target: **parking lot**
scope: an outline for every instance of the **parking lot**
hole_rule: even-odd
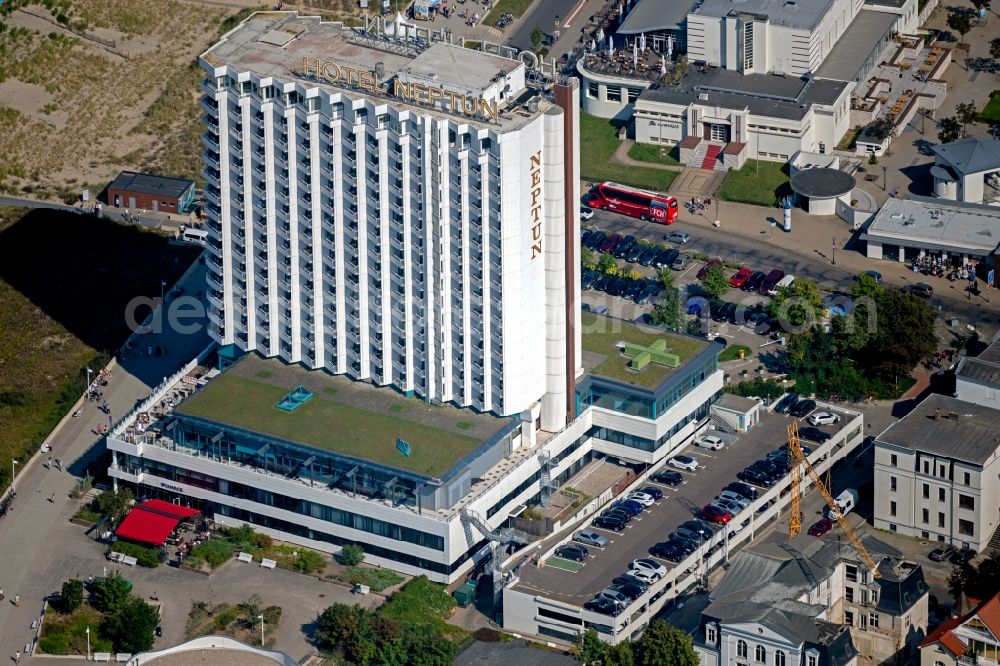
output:
[[[697,517],[698,512],[727,484],[737,480],[737,473],[786,442],[788,417],[767,413],[754,428],[738,436],[727,436],[728,442],[722,450],[714,451],[688,446],[683,452],[698,459],[699,467],[695,472],[679,470],[684,477],[683,483],[675,487],[649,482],[637,486],[652,485],[662,490],[663,498],[634,518],[621,533],[594,528],[610,540],[605,548],[589,546],[590,556],[581,564],[553,556],[541,567],[523,567],[517,588],[579,606],[610,585],[615,577],[627,571],[633,559],[651,557],[648,551],[651,546],[666,539],[668,534],[685,521]],[[748,529],[754,530],[751,506],[732,520],[733,527],[751,519]],[[840,424],[822,427],[825,432],[836,434],[852,417],[844,413]],[[653,557],[668,569],[678,566],[690,567],[691,557],[682,564],[675,564]],[[726,546],[728,541],[716,538],[713,542]],[[656,471],[669,468],[660,466]]]

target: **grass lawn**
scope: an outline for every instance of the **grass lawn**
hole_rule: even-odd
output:
[[[90,647],[92,652],[109,652],[113,650],[111,641],[100,634],[101,613],[88,605],[83,605],[71,614],[63,614],[50,605],[45,615],[38,647],[44,653],[58,655],[85,655],[87,647],[87,627],[90,626]]]
[[[69,212],[0,208],[0,459],[8,462],[0,467],[0,489],[10,483],[10,459],[26,460],[86,388],[86,367],[101,368],[108,360],[107,352],[118,348],[130,334],[123,314],[129,301],[139,295],[158,295],[160,276],[172,284],[197,256],[197,250],[170,246],[164,236]]]
[[[483,24],[494,28],[497,21],[503,13],[509,13],[513,14],[515,18],[522,16],[532,4],[533,0],[499,0],[492,10],[486,16],[483,20]],[[550,32],[552,26],[547,26]],[[547,29],[542,27],[543,33]]]
[[[349,568],[346,572],[336,575],[336,579],[353,584],[361,584],[366,585],[373,591],[379,592],[402,582],[406,579],[392,570],[386,569],[358,566]]]
[[[636,143],[629,150],[628,155],[633,159],[657,164],[672,165],[681,165],[677,157],[679,150],[676,146],[669,147],[665,146],[667,150],[666,155],[661,157],[660,146]]]
[[[757,160],[748,160],[740,170],[728,172],[717,195],[720,199],[762,206],[776,206],[780,199],[791,193],[787,168],[784,164],[759,160],[759,170]]]
[[[744,350],[745,358],[749,358],[752,354],[752,350],[747,347],[739,345],[730,345],[718,356],[718,361],[721,362],[736,360],[740,359],[739,354],[740,350]]]
[[[1000,95],[995,92],[980,113],[980,119],[984,122],[1000,122]]]
[[[456,604],[443,585],[429,581],[426,577],[421,576],[407,582],[404,586],[390,596],[387,600],[377,611],[379,615],[396,620],[402,626],[409,628],[418,628],[458,640],[463,639],[468,633],[465,629],[447,623],[444,618],[448,616]]]
[[[692,356],[706,347],[710,342],[691,337],[678,336],[664,332],[647,332],[630,323],[598,316],[584,314],[582,320],[584,333],[582,337],[583,346],[586,351],[604,355],[608,357],[593,370],[593,374],[602,376],[626,383],[648,388],[655,388],[675,369],[652,362],[640,371],[633,371],[628,366],[630,359],[619,352],[616,344],[621,341],[625,341],[646,346],[661,338],[667,339],[668,351],[679,356],[682,364]]]
[[[612,156],[621,143],[617,136],[617,126],[612,124],[609,120],[580,112],[580,150],[581,178],[593,181],[611,181],[660,192],[665,192],[679,173],[672,171],[615,164],[610,161]]]
[[[309,445],[325,448],[343,454],[437,477],[481,443],[479,438],[464,436],[408,419],[337,402],[326,394],[318,394],[293,412],[284,411],[274,406],[295,386],[283,387],[257,381],[228,372],[222,374],[176,409],[178,413],[198,416]],[[396,436],[404,437],[411,447],[411,457],[404,457],[396,448]],[[414,409],[425,408],[422,402],[413,399]]]

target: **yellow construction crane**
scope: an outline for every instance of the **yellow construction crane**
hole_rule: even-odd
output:
[[[797,421],[791,420],[787,428],[788,434],[788,448],[790,453],[791,471],[789,531],[790,538],[800,533],[802,527],[801,520],[801,469],[804,467],[829,508],[831,516],[836,520],[875,579],[880,577],[876,563],[844,516],[827,487],[802,452],[798,432]]]

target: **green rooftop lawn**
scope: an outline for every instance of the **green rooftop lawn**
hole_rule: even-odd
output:
[[[251,380],[224,372],[177,408],[178,413],[200,417],[374,462],[439,478],[459,459],[474,450],[481,442],[476,438],[457,434],[402,418],[339,403],[319,394],[291,413],[274,406],[295,387],[284,388]],[[395,448],[397,435],[410,444],[411,454],[408,458]],[[414,400],[412,409],[427,408],[420,401]]]
[[[784,196],[792,193],[789,183],[786,165],[774,162],[760,161],[751,159],[746,161],[740,170],[727,173],[717,194],[720,199],[737,202],[763,206],[776,206]]]
[[[617,128],[610,120],[580,112],[580,161],[581,177],[586,180],[597,181],[612,181],[627,185],[665,193],[679,172],[611,163],[611,158],[622,142],[617,137]]]
[[[583,334],[582,339],[583,347],[586,351],[608,356],[591,372],[596,375],[646,388],[654,388],[664,381],[675,369],[652,362],[639,372],[629,368],[630,359],[622,354],[616,345],[622,341],[648,346],[656,340],[662,338],[667,340],[668,351],[679,356],[682,364],[705,347],[708,343],[702,340],[642,329],[628,322],[591,315],[584,314],[582,318]]]

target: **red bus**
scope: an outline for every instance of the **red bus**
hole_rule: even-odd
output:
[[[649,219],[662,224],[671,224],[676,221],[678,214],[678,202],[674,197],[659,194],[610,182],[602,182],[590,191],[587,203],[588,207],[610,210],[645,220]]]

